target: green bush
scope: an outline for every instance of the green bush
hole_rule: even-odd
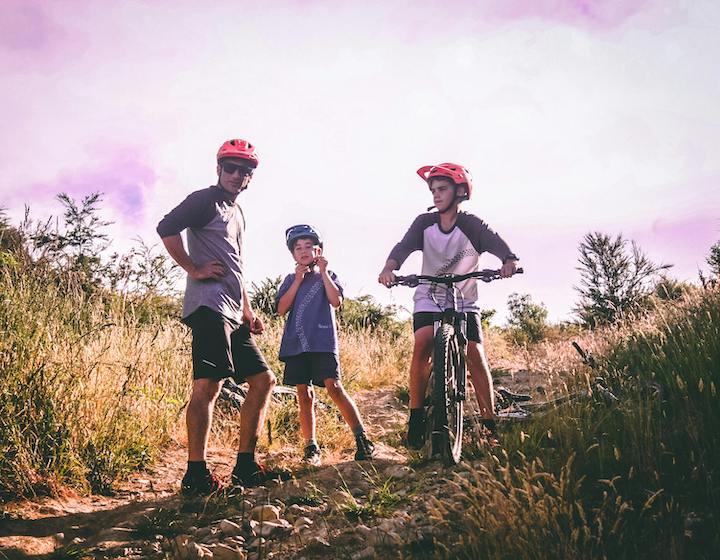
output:
[[[548,309],[542,304],[537,304],[533,302],[529,294],[522,295],[514,293],[509,296],[508,301],[509,316],[508,321],[513,337],[516,342],[521,344],[530,343],[535,343],[543,339],[547,326]]]

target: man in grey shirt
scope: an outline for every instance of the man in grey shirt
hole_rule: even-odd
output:
[[[245,225],[243,212],[236,202],[237,195],[247,188],[259,161],[255,147],[247,141],[237,139],[224,142],[217,154],[218,184],[192,193],[160,221],[157,231],[170,255],[188,274],[182,314],[183,322],[192,328],[193,391],[186,413],[188,436],[188,470],[182,482],[182,493],[210,494],[222,486],[206,465],[207,445],[215,402],[225,377],[232,377],[238,382],[246,381],[250,387],[241,410],[241,429],[237,462],[232,474],[232,483],[251,487],[263,483],[274,474],[266,472],[255,460],[255,448],[263,423],[270,395],[276,381],[251,335],[263,332],[264,326],[261,319],[252,311],[245,288],[242,244]],[[187,229],[187,251],[179,233]]]

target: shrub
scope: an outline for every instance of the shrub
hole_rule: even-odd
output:
[[[529,294],[521,295],[513,292],[508,299],[508,306],[509,312],[508,323],[512,330],[516,342],[523,343],[529,342],[534,343],[543,339],[547,325],[546,324],[548,311],[542,303],[538,304],[534,303]]]

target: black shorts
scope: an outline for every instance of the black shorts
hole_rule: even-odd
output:
[[[283,358],[285,363],[284,380],[284,384],[292,386],[302,384],[307,385],[311,385],[315,384],[319,387],[324,387],[324,379],[340,379],[340,367],[337,355],[331,352],[306,352],[298,355]]]
[[[466,312],[467,319],[466,324],[466,332],[468,340],[481,344],[483,343],[482,329],[480,327],[480,320],[478,312]],[[434,322],[434,313],[430,312],[418,312],[413,314],[413,330],[416,331],[421,328],[427,326],[433,326]]]
[[[252,338],[248,327],[244,325],[238,327],[229,321],[219,313],[203,305],[182,321],[192,328],[192,345],[193,379],[207,378],[216,379],[231,377],[239,383],[248,377],[269,370],[268,366],[259,349]]]

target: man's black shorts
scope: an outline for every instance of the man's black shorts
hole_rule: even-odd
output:
[[[482,329],[480,327],[480,321],[479,314],[475,312],[466,312],[467,317],[466,330],[468,340],[481,344],[483,343]],[[433,326],[434,323],[433,312],[418,312],[413,314],[413,330],[416,331],[420,328],[427,326]]]
[[[324,387],[324,379],[340,379],[340,367],[337,355],[331,352],[306,352],[297,355],[284,358],[285,363],[284,380],[284,384],[289,385],[316,385],[319,387]]]
[[[203,305],[183,320],[192,330],[192,355],[194,379],[208,378],[217,379],[232,377],[238,382],[244,381],[247,377],[269,370],[266,361],[252,338],[248,327],[244,325],[238,327],[229,321],[219,313]]]

